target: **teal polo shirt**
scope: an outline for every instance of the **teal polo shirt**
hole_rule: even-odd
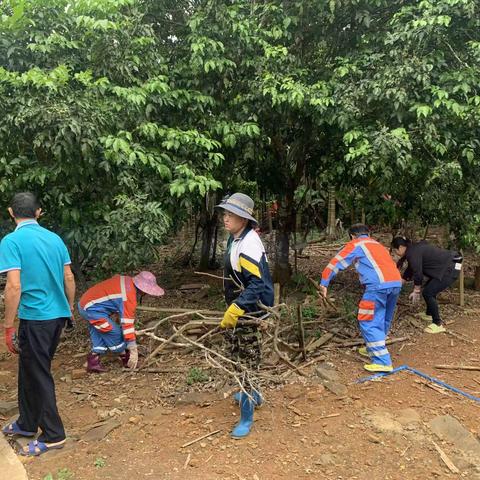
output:
[[[64,317],[70,317],[71,313],[64,289],[64,266],[71,263],[69,253],[62,239],[54,233],[42,227],[34,220],[26,220],[17,225],[15,231],[5,236],[0,243],[0,274],[13,270],[20,270],[21,288],[21,295],[17,318],[24,320],[49,320]]]

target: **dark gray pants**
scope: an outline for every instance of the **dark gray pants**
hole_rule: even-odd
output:
[[[454,270],[454,264],[452,264],[447,270],[441,280],[435,279],[430,279],[425,285],[422,291],[423,297],[426,303],[426,314],[432,317],[432,322],[438,325],[442,325],[437,299],[437,295],[452,285],[459,276],[459,270]]]
[[[55,386],[51,371],[51,362],[55,354],[66,319],[58,318],[59,319],[38,321],[30,320],[20,320],[18,336],[20,352],[19,357],[18,388],[19,418],[17,424],[24,431],[36,432],[40,427],[41,433],[37,440],[44,442],[53,443],[65,440],[65,433],[62,421],[59,415],[56,403]]]

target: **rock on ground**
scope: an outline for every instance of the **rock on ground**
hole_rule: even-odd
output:
[[[444,416],[435,417],[429,424],[431,429],[440,439],[445,440],[453,444],[457,449],[461,451],[464,456],[472,466],[480,466],[480,443],[457,419],[449,415],[442,415]]]
[[[0,467],[1,477],[10,480],[28,480],[27,474],[23,465],[20,461],[8,442],[3,435],[0,435]]]

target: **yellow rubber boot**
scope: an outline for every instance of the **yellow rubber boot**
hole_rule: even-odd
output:
[[[388,365],[384,365],[372,363],[373,364],[366,364],[364,365],[364,369],[370,372],[372,372],[379,373],[377,372],[386,373],[390,372],[394,369],[392,365],[386,366]]]
[[[366,348],[367,347],[359,347],[358,349],[358,353],[363,356],[367,357],[371,357],[370,356]]]
[[[427,326],[424,330],[425,333],[435,334],[447,332],[444,326],[435,324],[436,323],[431,323],[431,324]]]

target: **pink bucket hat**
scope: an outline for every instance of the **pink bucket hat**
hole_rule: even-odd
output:
[[[155,275],[148,271],[143,271],[133,277],[133,281],[136,287],[140,290],[150,295],[157,296],[163,296],[165,292],[161,287],[157,284]]]

